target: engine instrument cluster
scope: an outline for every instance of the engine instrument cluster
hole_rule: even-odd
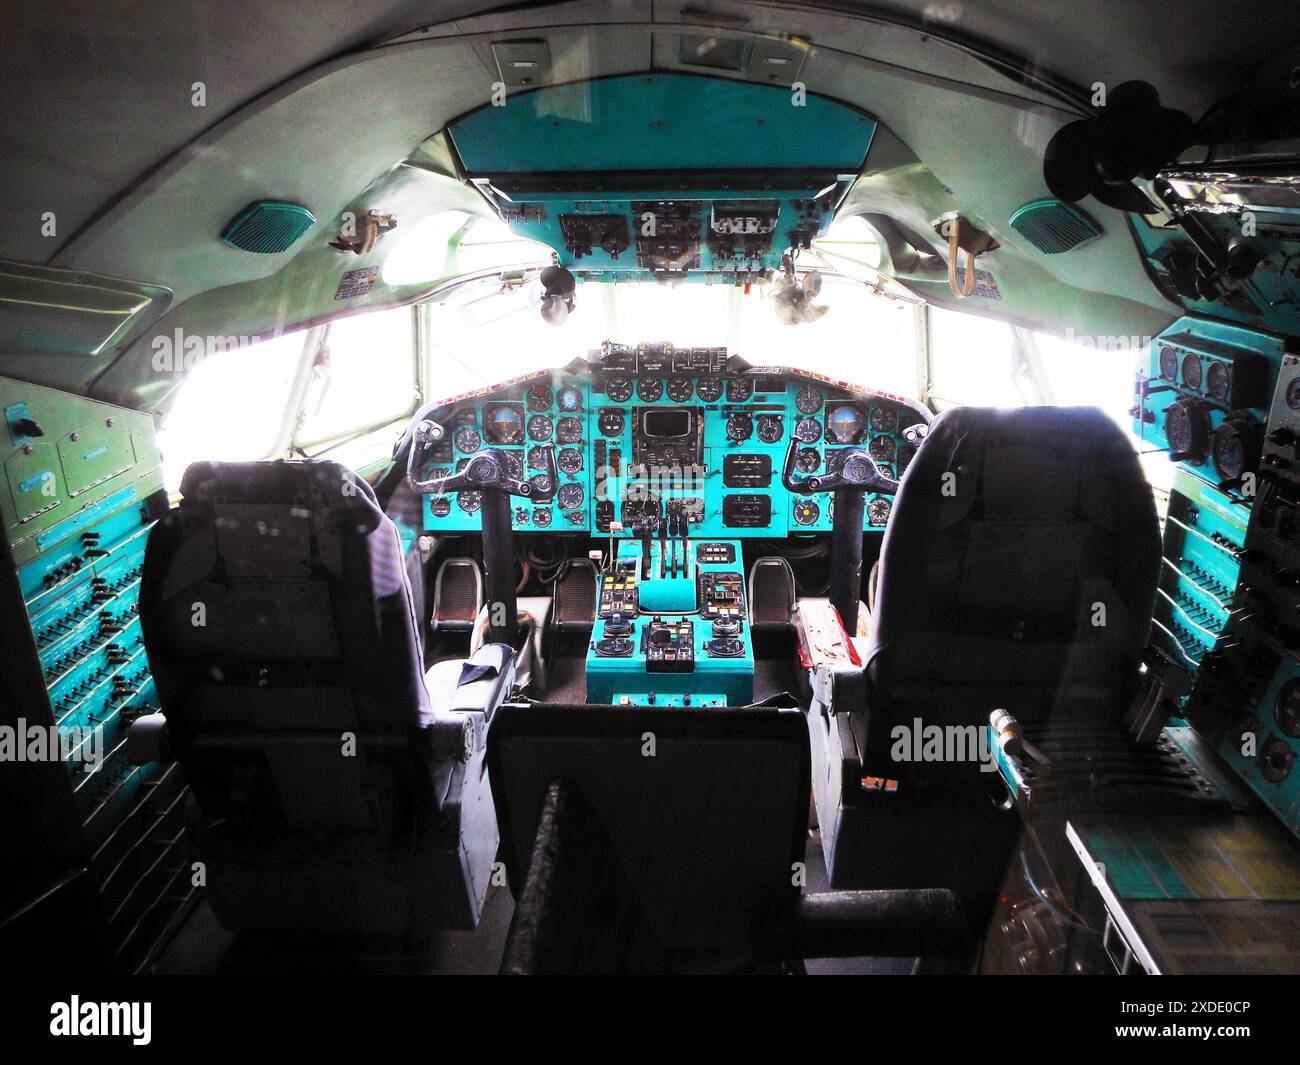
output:
[[[448,437],[431,452],[429,476],[439,467],[458,470],[483,447],[500,448],[546,495],[541,449],[554,446],[560,482],[553,500],[539,505],[512,498],[512,526],[516,532],[570,532],[606,535],[615,522],[630,536],[637,519],[662,517],[669,505],[683,508],[692,536],[743,537],[829,532],[833,519],[833,498],[828,492],[800,498],[781,486],[781,467],[791,439],[798,443],[795,466],[803,476],[834,472],[846,448],[865,447],[887,477],[901,477],[927,429],[930,414],[917,403],[782,367],[754,367],[722,348],[677,348],[670,344],[623,345],[607,342],[585,361],[454,399],[441,409]],[[430,531],[478,530],[481,495],[473,490],[425,498],[425,527]],[[883,532],[893,503],[890,496],[867,493],[863,529]]]

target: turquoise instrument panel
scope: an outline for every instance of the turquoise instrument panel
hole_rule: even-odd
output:
[[[638,518],[663,515],[671,505],[684,508],[690,537],[773,537],[831,531],[834,499],[830,492],[798,497],[781,486],[781,474],[792,439],[796,444],[796,476],[828,473],[849,445],[865,447],[886,475],[901,477],[927,430],[930,413],[913,401],[783,367],[754,367],[718,348],[675,348],[670,344],[606,345],[591,360],[562,370],[545,371],[447,401],[428,414],[447,429],[443,442],[430,452],[429,478],[461,468],[483,447],[500,448],[543,495],[543,448],[554,447],[559,481],[550,503],[511,497],[514,532],[631,536]],[[424,527],[429,532],[481,532],[481,495],[474,491],[424,497]],[[884,532],[893,502],[890,495],[867,493],[863,531]]]

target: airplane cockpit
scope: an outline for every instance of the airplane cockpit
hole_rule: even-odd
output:
[[[0,404],[4,417],[0,767],[7,821],[0,940],[51,979],[197,973],[805,974],[1272,975],[1300,973],[1300,179],[1293,118],[1300,103],[1300,34],[1286,5],[1262,5],[1250,40],[1224,33],[1210,4],[1186,2],[1180,42],[1111,5],[1045,4],[1011,18],[983,4],[458,4],[454,17],[375,0],[323,28],[305,9],[167,30],[178,51],[130,79],[110,57],[155,35],[145,11],[32,34],[14,61],[29,77],[10,94],[0,273]],[[51,1036],[95,1033],[55,1002]]]

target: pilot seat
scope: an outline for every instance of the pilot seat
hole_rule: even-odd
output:
[[[229,929],[298,930],[337,933],[422,933],[435,928],[472,928],[479,918],[499,838],[484,763],[486,724],[512,685],[513,651],[499,645],[485,645],[470,660],[441,663],[427,677],[398,535],[367,484],[336,462],[194,463],[182,481],[183,501],[150,531],[139,604],[144,638],[163,711],[135,721],[128,738],[137,761],[172,756],[182,764],[197,807],[195,876],[201,876],[218,919]]]
[[[882,546],[870,635],[859,642],[861,665],[821,667],[809,716],[818,817],[833,887],[948,887],[973,891],[996,882],[1019,826],[991,757],[924,746],[924,730],[936,725],[949,737],[994,742],[988,731],[991,713],[1004,709],[1024,726],[1092,730],[1118,727],[1136,694],[1141,657],[1147,643],[1160,557],[1160,536],[1153,496],[1136,455],[1119,427],[1095,408],[956,409],[936,417],[901,483]]]

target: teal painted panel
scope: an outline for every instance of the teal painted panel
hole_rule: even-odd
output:
[[[450,126],[452,140],[470,174],[647,170],[824,168],[856,173],[865,159],[876,125],[870,116],[834,101],[808,93],[797,107],[790,88],[687,75],[659,74],[602,79],[511,94],[502,107],[486,106]]]

